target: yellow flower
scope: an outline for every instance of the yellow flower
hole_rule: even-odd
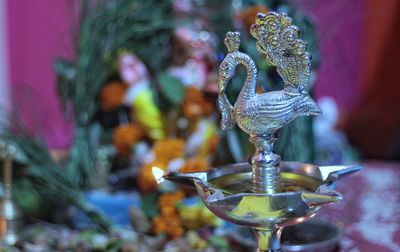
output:
[[[182,221],[184,227],[188,229],[195,229],[199,228],[204,225],[203,224],[200,207],[196,206],[192,206],[194,207],[183,207],[179,209],[179,215]]]

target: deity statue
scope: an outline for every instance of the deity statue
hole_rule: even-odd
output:
[[[131,53],[126,52],[120,55],[118,65],[118,70],[120,77],[129,87],[124,97],[124,104],[132,107],[133,118],[142,126],[146,133],[147,137],[153,140],[158,140],[165,137],[164,129],[161,113],[158,107],[156,106],[150,85],[151,85],[147,69],[143,62]]]

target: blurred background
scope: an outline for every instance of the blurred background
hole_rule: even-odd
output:
[[[229,243],[223,237],[205,245],[204,233],[192,231],[212,223],[212,234],[218,237],[221,224],[208,215],[190,193],[158,186],[151,171],[154,165],[165,171],[201,171],[217,165],[248,160],[253,150],[245,134],[236,128],[228,133],[219,130],[219,114],[216,106],[218,67],[226,52],[222,42],[226,32],[237,29],[242,35],[241,51],[248,53],[256,62],[259,70],[256,92],[266,92],[282,88],[282,81],[276,72],[255,49],[255,41],[248,32],[256,13],[272,11],[288,13],[300,30],[300,38],[306,41],[313,58],[309,90],[325,114],[314,118],[300,118],[281,130],[276,150],[284,159],[327,165],[357,162],[363,162],[379,168],[390,164],[396,177],[399,168],[396,163],[400,158],[400,82],[398,77],[400,68],[400,0],[338,0],[330,1],[308,0],[267,0],[263,1],[235,0],[210,1],[206,0],[158,1],[96,0],[0,0],[0,95],[2,139],[16,151],[5,148],[5,156],[15,160],[13,195],[27,223],[36,223],[38,219],[51,223],[62,223],[75,229],[109,230],[113,225],[128,225],[131,219],[141,219],[145,224],[132,224],[136,233],[150,234],[152,240],[165,233],[171,243],[189,235],[195,242],[191,246],[210,246],[223,251]],[[227,90],[232,103],[240,91],[246,72],[240,69]],[[159,239],[143,242],[165,248],[168,243]],[[201,209],[197,216],[189,216],[190,207]],[[395,226],[393,236],[399,238],[399,227]],[[90,204],[97,206],[100,213],[91,211]],[[173,228],[165,223],[173,218]],[[166,210],[171,210],[173,215],[165,215]],[[55,205],[56,214],[49,214]],[[74,208],[65,213],[65,206]],[[183,202],[179,209],[173,204]]]
[[[387,0],[383,1],[365,0],[339,1],[295,1],[289,2],[308,15],[314,26],[320,57],[314,88],[315,98],[330,97],[335,101],[338,111],[338,126],[346,133],[352,145],[358,149],[363,157],[370,158],[399,159],[399,113],[396,113],[397,101],[396,58],[399,54],[397,47],[398,41],[398,2]],[[12,111],[18,110],[27,122],[29,127],[42,131],[47,143],[53,148],[66,148],[71,144],[72,124],[62,115],[56,90],[56,74],[53,68],[54,57],[74,57],[73,32],[78,21],[75,1],[47,1],[43,0],[26,2],[17,1],[3,1],[2,6],[1,46],[2,60],[1,74],[2,102]],[[238,6],[242,1],[237,1]]]

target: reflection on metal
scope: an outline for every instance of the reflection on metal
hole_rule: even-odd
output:
[[[178,183],[193,185],[208,208],[218,217],[240,225],[251,227],[256,235],[257,251],[280,251],[280,238],[283,227],[299,223],[313,217],[323,204],[333,203],[342,200],[342,195],[334,190],[339,177],[360,170],[361,166],[339,166],[319,167],[314,165],[291,162],[281,162],[280,157],[273,153],[273,146],[277,138],[278,130],[299,116],[318,115],[321,111],[305,90],[310,74],[310,57],[304,41],[298,39],[298,29],[287,15],[271,12],[267,14],[259,13],[251,29],[251,34],[257,41],[256,46],[259,52],[266,56],[268,63],[273,64],[284,81],[284,86],[282,90],[259,94],[255,93],[257,73],[255,62],[247,55],[239,51],[240,37],[239,32],[228,32],[224,41],[228,49],[228,53],[220,65],[219,74],[219,105],[222,116],[221,129],[231,128],[236,124],[250,136],[250,141],[257,147],[250,164],[244,163],[215,168],[207,172],[181,174],[172,172],[163,176],[165,178]],[[241,64],[247,69],[247,77],[240,93],[234,105],[230,103],[225,93],[229,81],[235,74],[236,66]]]
[[[336,251],[335,249],[339,242],[342,236],[342,230],[336,226],[323,221],[314,219],[303,223],[286,227],[281,234],[282,246],[282,250],[286,252],[319,252]],[[255,250],[255,241],[252,232],[248,228],[236,227],[230,232],[227,235],[249,250]]]
[[[328,177],[337,179],[339,174],[342,176],[350,174],[361,169],[359,165],[345,166],[336,166],[338,170],[331,170],[332,166],[326,167],[294,162],[280,162],[282,192],[272,194],[252,192],[252,164],[244,163],[217,167],[207,172],[188,174],[170,173],[164,176],[164,178],[178,183],[195,187],[206,205],[214,214],[221,218],[237,224],[247,226],[254,229],[259,240],[259,251],[278,250],[280,246],[279,237],[282,228],[291,225],[306,221],[315,215],[322,205],[342,200],[342,195],[331,187],[333,180],[324,180],[321,175],[329,168],[330,172]]]

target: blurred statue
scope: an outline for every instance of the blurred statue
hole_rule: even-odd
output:
[[[163,128],[163,124],[160,110],[158,108],[155,103],[150,85],[148,72],[143,62],[131,53],[126,52],[120,55],[119,60],[118,71],[121,78],[129,87],[124,97],[124,104],[132,107],[133,119],[142,126],[145,131],[147,137],[153,140],[163,139],[165,135]]]

